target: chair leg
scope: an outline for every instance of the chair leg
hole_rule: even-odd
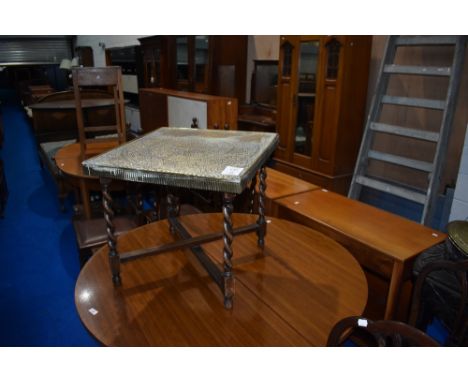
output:
[[[93,251],[89,248],[79,249],[79,256],[80,268],[82,268],[91,257],[93,255]]]

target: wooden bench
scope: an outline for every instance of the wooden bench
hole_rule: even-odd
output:
[[[323,233],[342,244],[354,255],[366,272],[376,274],[386,280],[389,284],[385,307],[384,319],[393,319],[402,284],[406,280],[410,280],[413,262],[416,256],[428,248],[445,240],[445,234],[404,218],[327,190],[319,189],[274,200],[279,217],[288,219],[306,225]],[[373,296],[370,289],[369,300]]]
[[[313,184],[287,174],[278,171],[268,167],[267,172],[266,185],[267,183],[266,192],[265,211],[266,215],[276,217],[278,217],[277,206],[274,202],[275,200],[289,196],[298,194],[309,191],[315,190],[319,188],[319,186]],[[258,186],[259,182],[257,180],[257,193],[258,191]]]

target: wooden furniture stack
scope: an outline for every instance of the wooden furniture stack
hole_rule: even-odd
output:
[[[247,36],[152,36],[139,39],[141,45],[142,77],[139,84],[140,88],[160,87],[183,91],[194,92],[237,98],[240,103],[245,102],[246,84]]]
[[[277,103],[277,130],[280,136],[280,141],[275,156],[277,169],[340,193],[346,194],[351,179],[363,129],[371,45],[371,36],[280,36],[280,50]]]

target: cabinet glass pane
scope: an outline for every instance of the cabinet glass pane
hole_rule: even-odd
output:
[[[316,95],[316,80],[319,52],[319,41],[307,41],[300,43],[299,54],[299,72],[297,94],[297,110],[295,134],[295,153],[311,156],[314,119],[314,114]]]
[[[152,79],[151,83],[155,85],[156,86],[160,86],[161,82],[161,56],[161,52],[160,48],[155,48],[154,51],[153,55],[154,59],[153,66],[153,70]]]
[[[327,79],[336,80],[338,76],[339,60],[339,56],[341,45],[336,39],[332,39],[329,43],[326,44],[327,56]]]
[[[291,44],[288,41],[284,43],[282,48],[283,52],[283,63],[282,68],[283,66],[282,75],[284,77],[289,77],[292,75],[291,74],[292,52],[293,48]]]
[[[208,36],[195,36],[195,81],[198,83],[204,83],[206,75],[208,64],[209,40]]]
[[[176,60],[177,80],[188,80],[189,76],[188,75],[189,68],[188,67],[188,36],[181,36],[176,38]]]

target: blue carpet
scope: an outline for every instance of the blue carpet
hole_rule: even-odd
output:
[[[46,169],[41,169],[31,128],[20,106],[16,103],[7,101],[2,104],[2,116],[5,136],[3,148],[0,153],[4,163],[9,193],[4,219],[0,219],[0,346],[94,346],[99,345],[89,334],[81,323],[74,305],[74,289],[79,270],[78,252],[71,223],[71,201],[67,201],[67,213],[60,213],[55,184]]]

